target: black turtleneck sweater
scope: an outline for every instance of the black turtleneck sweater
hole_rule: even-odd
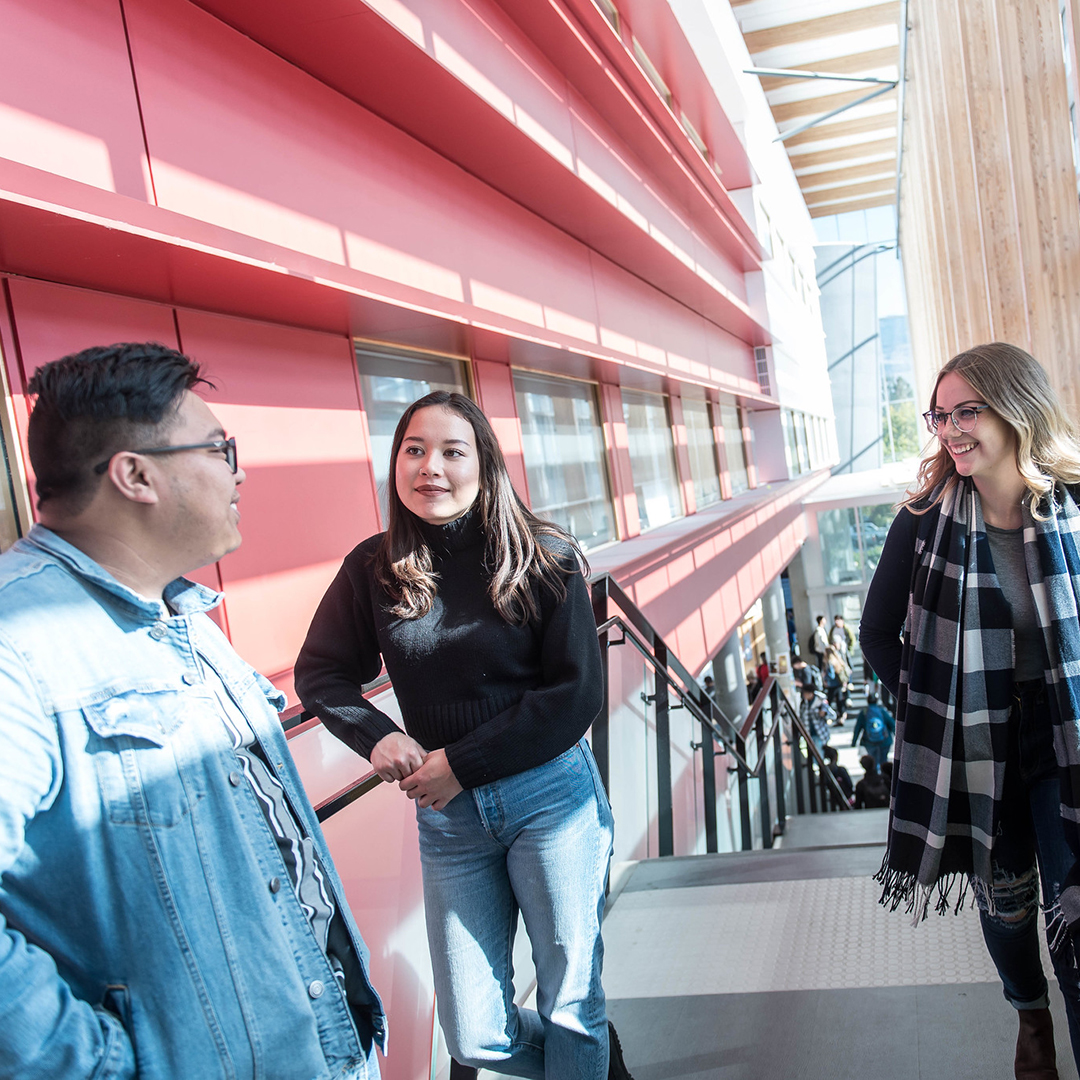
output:
[[[541,618],[521,627],[511,626],[498,614],[487,593],[489,575],[484,562],[485,538],[474,512],[443,527],[420,524],[432,554],[438,589],[432,609],[420,618],[404,619],[389,612],[393,602],[375,581],[372,560],[384,534],[375,535],[357,546],[347,557],[316,612],[295,668],[295,687],[305,707],[315,713],[335,735],[368,759],[377,741],[400,728],[362,696],[362,685],[377,678],[384,660],[409,735],[428,751],[443,747],[458,782],[469,789],[543,764],[569,749],[586,731],[602,706],[603,690],[599,650],[588,588],[580,572],[563,574],[567,595],[561,602],[550,588],[534,587]]]

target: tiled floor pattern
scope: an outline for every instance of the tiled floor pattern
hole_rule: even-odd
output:
[[[877,904],[881,889],[869,877],[752,883],[642,892],[624,892],[606,920],[604,933],[608,957],[604,983],[609,999],[634,998],[648,985],[650,997],[986,982],[996,981],[996,974],[982,943],[976,911],[967,910],[955,917],[933,916],[914,928],[908,915],[888,912]]]

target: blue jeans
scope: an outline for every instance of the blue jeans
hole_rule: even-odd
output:
[[[892,744],[892,739],[879,742],[863,742],[861,745],[863,752],[873,758],[879,770],[887,760]]]
[[[1045,1008],[1050,1004],[1039,949],[1038,905],[1040,877],[1043,906],[1049,910],[1056,902],[1062,881],[1075,861],[1066,841],[1060,815],[1060,794],[1051,720],[1044,685],[1019,685],[1009,720],[1009,748],[1001,804],[992,853],[996,915],[980,912],[984,940],[1001,978],[1006,999],[1017,1009]],[[1065,1001],[1073,1055],[1080,1064],[1080,973],[1067,954],[1071,951],[1067,946],[1051,959]]]
[[[461,793],[441,811],[417,807],[427,926],[440,1020],[452,1057],[464,1064],[537,1080],[606,1080],[608,1069],[607,1020],[601,979],[603,948],[600,931],[613,836],[611,810],[589,746],[584,740],[545,765]],[[512,955],[519,909],[531,941],[537,976],[537,1011],[519,1009],[514,1002]]]

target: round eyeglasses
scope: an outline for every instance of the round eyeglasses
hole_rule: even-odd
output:
[[[991,406],[984,404],[977,405],[961,405],[948,412],[941,410],[931,410],[922,414],[929,431],[934,434],[938,434],[940,430],[950,419],[957,430],[963,433],[969,433],[975,428],[980,413]]]
[[[237,472],[237,457],[235,436],[224,440],[216,440],[193,444],[173,445],[135,450],[133,453],[145,455],[153,455],[200,449],[205,449],[219,451],[223,453],[227,464],[233,474]],[[94,473],[101,475],[107,470],[111,457],[94,466]]]

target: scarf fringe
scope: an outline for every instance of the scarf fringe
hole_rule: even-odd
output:
[[[928,918],[931,901],[936,893],[934,908],[937,914],[946,915],[950,910],[957,916],[964,907],[974,903],[982,884],[965,873],[959,872],[944,876],[930,886],[921,885],[914,875],[908,872],[890,868],[885,861],[873,879],[881,884],[883,888],[879,903],[894,912],[903,906],[906,913],[912,915],[912,925],[916,926]],[[959,883],[955,903],[950,896]]]
[[[1055,963],[1064,963],[1071,971],[1080,968],[1080,955],[1078,955],[1077,941],[1069,929],[1059,901],[1052,905],[1043,907],[1046,924],[1046,931],[1049,950]]]

